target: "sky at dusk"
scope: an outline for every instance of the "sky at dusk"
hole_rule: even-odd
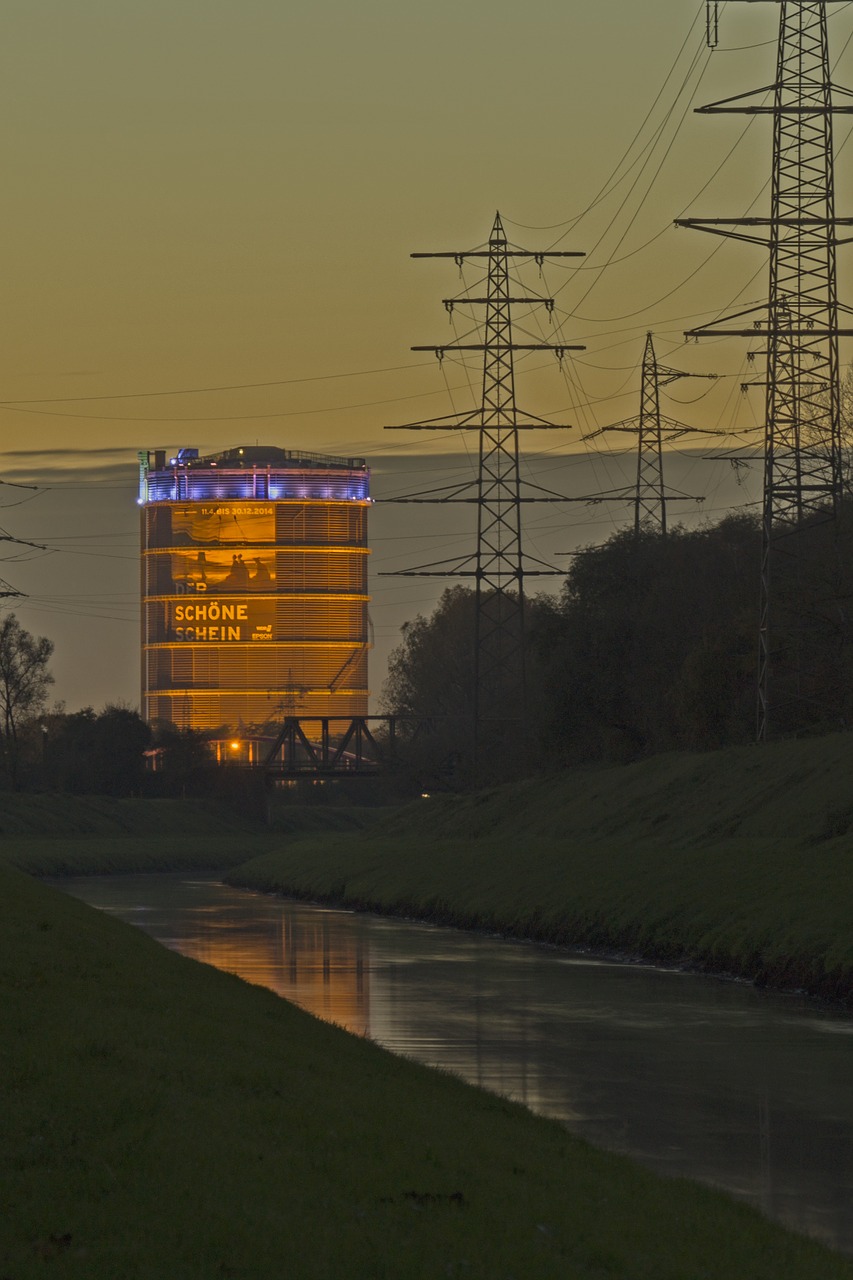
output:
[[[412,261],[411,251],[461,249],[483,242],[499,208],[511,240],[528,248],[585,250],[587,258],[530,269],[529,286],[557,298],[553,325],[542,311],[517,317],[535,341],[583,343],[587,349],[561,367],[540,351],[518,362],[520,404],[572,429],[525,438],[526,474],[573,497],[629,484],[632,465],[624,435],[582,437],[637,412],[644,334],[653,329],[661,362],[719,379],[673,383],[663,408],[671,416],[730,437],[682,438],[669,470],[672,486],[706,498],[674,512],[692,524],[759,497],[757,473],[701,460],[709,447],[754,447],[762,420],[761,392],[740,395],[740,383],[761,375],[742,339],[684,344],[683,329],[762,299],[767,290],[764,252],[671,226],[674,218],[768,212],[771,128],[766,119],[694,116],[692,107],[772,81],[778,5],[722,4],[719,49],[705,48],[704,2],[585,3],[365,0],[360,4],[259,0],[6,0],[0,88],[4,182],[0,205],[2,364],[0,478],[37,489],[0,488],[5,531],[46,545],[44,552],[9,545],[0,574],[28,596],[14,606],[25,626],[56,642],[56,693],[69,707],[138,698],[137,449],[189,445],[207,452],[245,442],[365,456],[374,468],[372,612],[377,635],[370,687],[379,692],[385,659],[404,619],[431,607],[445,582],[378,577],[384,571],[473,549],[472,510],[384,505],[380,499],[471,472],[474,436],[388,433],[382,427],[470,408],[480,370],[408,350],[411,345],[455,340],[442,301],[478,279],[447,261]],[[550,557],[603,539],[630,518],[624,504],[527,508],[530,551]],[[853,5],[828,6],[836,82],[853,86]],[[853,151],[844,117],[837,120],[838,213],[853,213]],[[839,298],[850,303],[851,248],[839,250]]]

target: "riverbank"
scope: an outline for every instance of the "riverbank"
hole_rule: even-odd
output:
[[[443,1074],[419,1067],[306,1015],[270,993],[168,951],[141,933],[6,867],[0,870],[0,1060],[9,1099],[0,1152],[0,1272],[25,1280],[51,1269],[66,1280],[89,1280],[93,1275],[200,1280],[227,1276],[256,1280],[419,1279],[450,1275],[481,1280],[603,1280],[732,1280],[853,1280],[853,1263],[772,1224],[750,1209],[695,1183],[663,1180],[623,1158],[594,1150],[549,1121]]]
[[[283,838],[364,830],[384,811],[314,806],[272,806],[268,825],[248,820],[227,806],[201,800],[155,799],[128,799],[0,792],[0,861],[37,876],[137,873],[164,871],[216,871],[232,867],[261,852],[280,847]]]
[[[257,828],[226,809],[192,800],[152,800],[7,793],[0,793],[0,862],[35,875],[77,875],[182,870],[222,870],[249,856],[275,847],[277,842],[260,836]]]
[[[853,791],[853,734],[700,754],[672,754],[621,767],[581,770],[523,782],[468,797],[432,796],[381,819],[364,834],[292,839],[285,845],[228,871],[226,880],[238,886],[569,946],[588,946],[732,975],[853,1005]]]

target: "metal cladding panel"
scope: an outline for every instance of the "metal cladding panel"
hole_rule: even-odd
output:
[[[143,587],[145,597],[168,596],[216,597],[222,600],[257,595],[307,593],[365,594],[367,587],[366,548],[293,548],[243,545],[237,551],[231,543],[226,550],[148,550],[145,554],[145,577]]]
[[[364,547],[366,543],[367,505],[362,503],[307,502],[195,503],[157,501],[148,505],[145,511],[146,535],[150,547],[219,546],[233,545],[239,547],[251,542],[261,545],[343,546]]]
[[[149,472],[142,514],[143,704],[145,717],[199,730],[249,728],[280,720],[283,715],[364,715],[367,711],[368,596],[367,591],[367,471],[320,470],[219,473],[204,469]]]
[[[300,695],[282,694],[275,700],[267,696],[229,691],[188,694],[175,691],[170,693],[154,692],[148,694],[143,705],[145,718],[150,721],[167,721],[183,729],[224,729],[263,727],[275,724],[288,715],[307,717],[361,716],[368,714],[367,691],[348,691],[337,694],[323,692]]]
[[[364,645],[308,645],[293,644],[265,647],[259,653],[246,644],[229,648],[217,645],[148,648],[145,656],[149,689],[194,691],[227,688],[237,690],[262,689],[273,698],[282,691],[333,690],[343,683],[348,688],[366,686],[367,649]]]

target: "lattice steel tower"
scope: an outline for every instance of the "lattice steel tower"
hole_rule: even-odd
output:
[[[805,553],[818,527],[837,516],[842,484],[838,338],[853,331],[839,328],[836,280],[836,251],[839,227],[853,220],[835,217],[832,113],[851,113],[853,105],[834,106],[833,91],[849,99],[853,95],[832,85],[828,49],[826,5],[833,0],[770,0],[781,5],[776,77],[772,85],[697,109],[704,113],[767,114],[773,118],[772,198],[770,216],[729,219],[684,219],[676,223],[770,247],[768,304],[729,317],[742,320],[759,310],[765,313],[748,328],[703,326],[685,335],[766,337],[766,388],[757,736],[762,741],[771,729],[795,728],[831,713],[815,679],[816,654],[835,624],[831,618],[831,553],[824,550],[825,582],[805,581]],[[716,35],[716,18],[708,21],[709,40]]]
[[[639,415],[602,427],[582,438],[588,440],[613,431],[637,435],[637,464],[636,479],[632,488],[598,495],[599,500],[631,501],[634,513],[634,536],[638,540],[643,529],[651,529],[664,538],[667,532],[667,503],[674,500],[699,502],[703,500],[696,496],[667,490],[664,482],[663,439],[671,441],[697,430],[660,412],[660,389],[670,383],[689,376],[716,380],[716,374],[694,374],[660,365],[657,359],[652,332],[646,334],[642,366]]]
[[[642,365],[641,406],[638,427],[637,473],[634,508],[634,534],[638,538],[644,521],[650,522],[662,535],[666,536],[666,497],[664,483],[662,450],[663,438],[660,405],[660,386],[685,376],[678,371],[660,368],[657,361],[652,334],[647,333]]]
[[[477,540],[474,555],[404,571],[405,575],[474,577],[476,593],[476,626],[474,652],[474,711],[475,741],[483,736],[484,720],[491,720],[491,737],[498,719],[512,735],[523,729],[526,710],[525,680],[524,577],[558,572],[543,562],[527,557],[522,548],[521,503],[536,501],[563,501],[561,496],[540,486],[522,482],[519,469],[518,432],[553,428],[555,424],[519,410],[516,401],[514,355],[520,351],[554,351],[560,359],[568,351],[585,349],[579,345],[514,341],[512,307],[520,305],[553,307],[553,300],[526,291],[520,295],[513,292],[510,265],[515,260],[534,260],[541,267],[546,257],[583,257],[582,253],[562,251],[535,252],[509,244],[498,212],[487,244],[471,250],[412,254],[412,258],[451,258],[462,268],[467,259],[485,260],[487,267],[485,296],[472,296],[468,289],[456,298],[442,300],[452,316],[455,307],[485,306],[482,341],[412,347],[416,351],[434,351],[440,360],[448,352],[483,352],[482,403],[471,411],[390,429],[429,430],[477,430],[479,437],[478,474],[473,485],[455,486],[449,496],[412,496],[406,501],[477,503]],[[476,496],[464,495],[473,486]]]

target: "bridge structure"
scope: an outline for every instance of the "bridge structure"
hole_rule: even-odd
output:
[[[396,715],[366,715],[362,716],[286,716],[265,755],[250,767],[261,769],[268,778],[372,776],[382,772],[394,761],[400,738],[411,740],[435,722],[431,718]]]

